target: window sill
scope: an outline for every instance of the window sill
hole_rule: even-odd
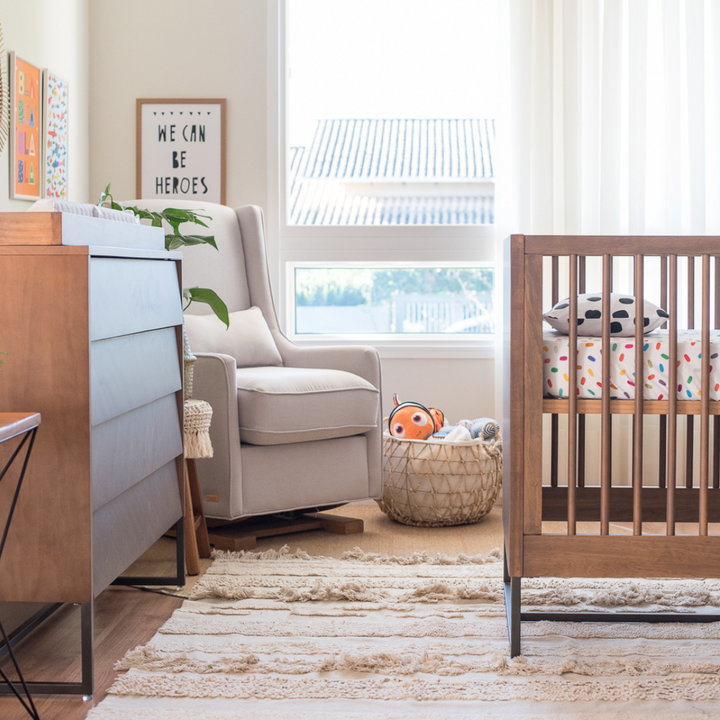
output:
[[[288,338],[298,346],[371,345],[377,349],[381,358],[434,359],[494,359],[496,351],[495,336],[489,335],[478,338],[459,337],[450,335],[406,335],[402,337],[377,335],[292,335]]]

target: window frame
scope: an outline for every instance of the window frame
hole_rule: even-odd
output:
[[[389,337],[384,335],[298,335],[294,333],[294,267],[310,266],[355,265],[362,267],[406,264],[410,267],[428,263],[464,266],[495,266],[495,305],[497,309],[499,281],[496,260],[496,225],[316,226],[291,225],[288,221],[288,192],[289,160],[286,139],[288,112],[286,93],[287,68],[287,0],[269,0],[267,7],[268,45],[267,59],[268,77],[268,213],[266,231],[271,280],[278,302],[277,308],[281,327],[289,339],[299,345],[328,345],[369,343],[377,347],[382,357],[409,358],[494,358],[499,328],[497,322],[495,334],[396,334]]]

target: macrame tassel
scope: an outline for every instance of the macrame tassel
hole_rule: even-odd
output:
[[[193,399],[185,400],[184,409],[184,428],[185,458],[213,458],[213,451],[209,431],[213,413],[211,405],[204,401]]]
[[[213,457],[213,448],[211,443],[209,431],[193,430],[185,432],[185,455],[189,458],[209,458]]]

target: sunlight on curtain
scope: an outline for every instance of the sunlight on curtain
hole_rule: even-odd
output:
[[[720,111],[720,4],[714,0],[512,0],[499,3],[503,53],[498,138],[497,221],[505,232],[611,234],[693,234],[720,233]]]

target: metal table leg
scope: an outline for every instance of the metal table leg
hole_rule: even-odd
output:
[[[0,474],[1,482],[27,442],[25,454],[21,470],[8,514],[0,543],[0,558],[4,549],[20,491],[36,436],[37,424],[34,428],[24,431],[24,436]],[[9,689],[18,699],[33,720],[40,720],[39,716],[31,695],[29,687],[24,678],[4,628],[0,621],[0,632],[17,675],[25,697],[21,693],[16,683],[12,681],[0,667],[0,675]]]

